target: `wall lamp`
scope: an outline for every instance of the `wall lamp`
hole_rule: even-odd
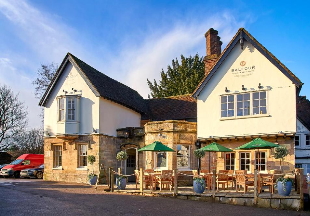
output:
[[[245,90],[247,89],[243,86],[245,85],[242,85],[242,90],[246,91]]]
[[[225,88],[225,92],[229,92],[228,88],[226,86]]]
[[[263,88],[263,87],[260,82],[258,86],[259,89]]]

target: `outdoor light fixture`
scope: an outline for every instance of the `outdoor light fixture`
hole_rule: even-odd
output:
[[[260,82],[258,86],[259,89],[263,88],[263,87]]]
[[[226,88],[228,87],[225,87],[225,92],[229,92],[230,91]]]
[[[64,90],[63,91],[66,95],[68,92]]]
[[[245,85],[242,85],[242,90],[246,91],[245,90],[247,89],[243,86]]]

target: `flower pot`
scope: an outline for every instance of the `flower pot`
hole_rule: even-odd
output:
[[[204,191],[206,186],[205,181],[204,179],[196,179],[194,180],[193,181],[193,189],[195,193],[203,193]]]
[[[116,178],[116,185],[118,190],[125,190],[126,186],[126,182],[128,180],[125,178]]]
[[[279,182],[278,180],[277,185],[278,194],[284,196],[289,196],[290,193],[292,188],[292,182],[288,181],[284,183],[280,181]]]
[[[89,179],[88,183],[91,185],[95,185],[97,181],[98,176],[93,176],[93,177]]]

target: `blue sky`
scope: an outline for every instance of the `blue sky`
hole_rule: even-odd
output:
[[[0,85],[5,84],[11,88],[28,107],[30,128],[40,127],[38,100],[34,96],[34,87],[31,83],[35,78],[40,64],[60,63],[68,51],[105,74],[133,88],[146,98],[149,92],[146,79],[159,79],[161,68],[166,69],[172,59],[180,58],[181,53],[185,56],[193,55],[197,53],[201,56],[205,56],[205,42],[204,33],[211,27],[219,31],[219,35],[223,42],[222,50],[242,26],[283,63],[304,83],[301,94],[310,97],[309,70],[310,66],[309,55],[310,46],[309,40],[310,26],[308,9],[310,5],[307,1],[275,1],[250,1],[246,0],[202,1],[197,0],[193,1],[177,0],[172,1],[156,0],[126,0],[120,1],[94,0],[90,1],[84,0],[0,0]]]

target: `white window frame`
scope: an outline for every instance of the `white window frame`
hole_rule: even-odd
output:
[[[251,172],[251,152],[239,152],[239,157],[240,165],[239,163],[240,170],[246,170],[250,172]],[[243,157],[240,155],[245,154],[250,156],[248,157]],[[243,160],[245,161],[244,166],[244,168],[242,168],[242,164]],[[248,159],[248,163],[247,161]],[[248,166],[248,170],[247,168]]]
[[[155,165],[155,169],[158,170],[164,170],[168,168],[168,153],[166,152],[156,152],[155,155],[155,159],[154,161]],[[165,161],[166,159],[165,164],[165,166],[160,166],[162,167],[157,166],[158,160],[158,155],[165,155]]]
[[[301,136],[296,134],[294,139],[295,146],[302,146],[300,145],[301,144]],[[296,143],[299,143],[296,145]],[[298,138],[297,137],[298,137]],[[297,138],[297,139],[296,139]]]
[[[58,99],[58,121],[65,121],[65,98],[61,97],[59,98]]]
[[[53,168],[56,169],[61,169],[62,167],[62,145],[53,145]]]
[[[234,107],[235,101],[235,96],[233,95],[222,95],[220,99],[221,101],[221,117],[226,118],[234,117],[235,115],[235,105]],[[224,112],[225,114],[223,117]]]
[[[235,162],[236,156],[235,152],[230,152],[232,153],[225,153],[225,170],[235,170]],[[233,154],[233,158],[232,156]]]
[[[87,155],[88,145],[86,144],[81,144],[79,145],[78,146],[78,168],[87,168]]]
[[[267,170],[267,152],[263,151],[256,151],[255,154],[255,167],[256,165],[255,169],[256,169],[260,172],[266,172]],[[263,158],[262,155],[262,154],[264,154]],[[261,168],[264,167],[264,169]],[[259,158],[258,156],[259,153]]]
[[[310,135],[308,134],[306,134],[305,137],[305,144],[306,146],[310,146]]]
[[[68,97],[67,100],[67,120],[70,121],[75,121],[76,119],[76,108],[75,110],[76,104],[76,99],[72,97]]]
[[[180,170],[186,170],[190,169],[191,155],[191,146],[189,145],[178,144],[177,147],[177,168]],[[179,161],[180,157],[182,161],[182,159],[183,157],[186,161],[187,159],[187,166],[183,166],[179,165]],[[179,151],[184,151],[185,154],[188,154],[186,155],[182,154],[182,152],[179,153]]]
[[[269,91],[266,90],[262,91],[250,91],[239,93],[230,94],[226,94],[220,95],[220,120],[233,119],[247,118],[258,117],[264,117],[269,115],[268,102],[268,92]],[[230,102],[229,104],[228,97],[233,97],[233,107]],[[244,97],[248,94],[250,95],[250,99],[245,101]],[[254,94],[258,94],[259,95],[258,99],[254,99]],[[261,93],[262,95],[264,92],[266,96],[263,100],[261,97]],[[259,109],[259,113],[254,113],[254,109]],[[239,103],[238,101],[238,97],[243,96],[242,100],[239,99]],[[245,111],[246,109],[250,110],[246,113]],[[241,109],[242,113],[240,115],[240,111]],[[233,115],[231,114],[233,111]],[[231,111],[231,113],[228,112]],[[226,111],[226,116],[225,114]]]
[[[58,122],[67,122],[65,121],[73,122],[77,122],[78,120],[78,116],[79,100],[80,96],[78,95],[65,95],[57,97],[58,104],[57,102],[58,118]]]
[[[249,116],[251,112],[251,94],[249,93],[243,93],[241,94],[237,94],[236,97],[236,104],[237,108],[236,111],[236,115],[237,117],[244,116]],[[248,94],[248,100],[245,99],[245,98]],[[241,114],[240,112],[238,111],[241,111]],[[241,98],[242,100],[239,99]],[[240,115],[238,114],[240,113]]]

